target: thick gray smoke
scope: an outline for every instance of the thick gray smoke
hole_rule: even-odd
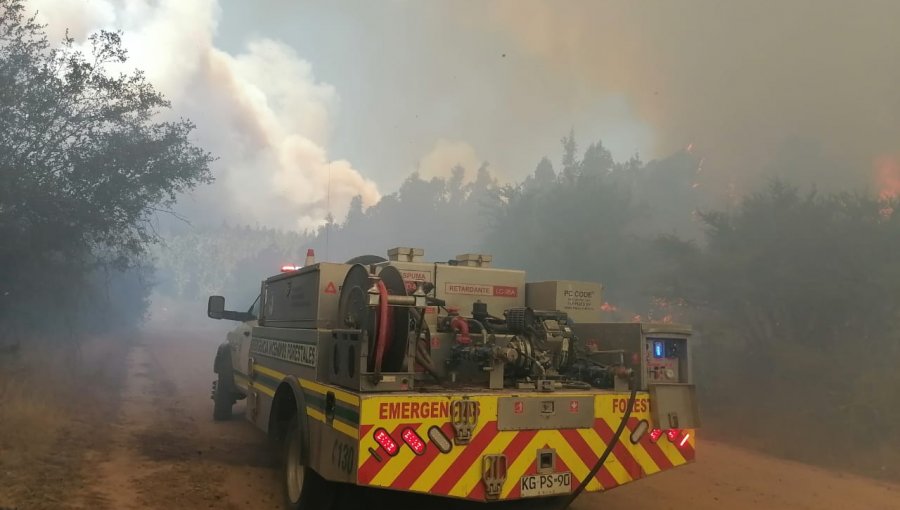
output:
[[[900,180],[895,159],[900,153],[900,36],[895,24],[900,17],[900,2],[886,0],[851,2],[840,0],[769,0],[749,2],[691,1],[578,1],[558,2],[508,0],[484,4],[446,5],[456,19],[487,34],[506,33],[516,45],[515,50],[541,57],[558,74],[557,89],[545,91],[549,95],[591,87],[596,96],[584,96],[585,104],[604,94],[624,94],[639,116],[655,129],[655,156],[662,156],[691,145],[705,158],[706,183],[721,186],[736,182],[740,191],[763,171],[782,172],[795,161],[806,160],[808,168],[791,168],[798,180],[814,179],[821,184],[890,187]],[[514,117],[515,107],[501,108]],[[809,165],[810,158],[818,158],[818,164]]]

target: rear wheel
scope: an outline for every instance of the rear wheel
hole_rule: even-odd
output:
[[[327,510],[332,507],[335,497],[335,483],[326,480],[309,467],[304,464],[303,447],[297,419],[293,418],[284,441],[284,456],[283,477],[286,508],[293,510]]]
[[[230,419],[232,415],[232,409],[234,404],[233,385],[230,374],[219,373],[213,397],[214,403],[214,409],[213,416],[215,421],[222,421]]]

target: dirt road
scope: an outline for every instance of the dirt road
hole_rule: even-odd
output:
[[[138,509],[175,508],[280,509],[280,491],[276,458],[262,436],[241,418],[242,405],[236,406],[237,418],[221,424],[211,421],[212,402],[209,398],[212,357],[220,335],[185,337],[158,333],[141,341],[129,355],[129,375],[122,390],[124,398],[111,439],[109,450],[95,455],[87,464],[91,481],[80,494],[73,495],[72,503],[85,508]],[[625,486],[605,494],[584,495],[573,508],[583,510],[601,508],[605,510],[666,509],[814,509],[818,510],[879,509],[900,509],[900,487],[784,461],[701,439],[695,464]],[[435,502],[414,497],[346,490],[342,507],[359,508],[364,500],[366,508],[413,508],[425,503],[432,510]]]

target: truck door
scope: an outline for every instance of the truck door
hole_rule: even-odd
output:
[[[232,352],[232,363],[233,367],[236,372],[250,376],[248,372],[248,361],[250,354],[250,347],[253,327],[257,325],[256,319],[259,315],[259,311],[260,301],[258,296],[249,310],[254,317],[254,319],[243,323],[237,328],[228,334],[228,339]]]

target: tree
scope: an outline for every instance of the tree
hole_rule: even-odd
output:
[[[582,173],[587,174],[605,175],[611,172],[614,166],[614,161],[610,152],[603,146],[602,142],[598,142],[591,144],[585,152],[581,165],[580,164]]]
[[[351,201],[350,207],[347,216],[346,222],[356,222],[361,221],[365,214],[363,210],[362,199],[362,195],[355,195]]]
[[[101,265],[120,269],[139,264],[147,246],[158,239],[151,223],[156,213],[169,211],[179,194],[212,180],[209,166],[214,158],[189,140],[194,125],[188,120],[158,121],[159,114],[171,104],[147,82],[142,72],[112,74],[111,68],[123,66],[128,60],[118,32],[101,32],[89,37],[89,56],[78,50],[73,39],[66,37],[57,48],[50,45],[42,26],[26,15],[23,0],[0,0],[0,240],[0,294],[7,297],[2,309],[28,309],[27,302],[41,301],[51,295],[66,302],[87,288],[87,275]]]
[[[458,164],[451,169],[451,176],[446,184],[446,190],[448,197],[448,204],[455,206],[462,204],[466,197],[464,184],[465,168]]]
[[[543,157],[535,169],[533,176],[530,176],[526,181],[526,186],[531,186],[542,187],[551,185],[557,178],[551,162],[548,158]]]
[[[706,227],[706,243],[702,248],[668,238],[663,248],[673,261],[663,282],[671,295],[686,298],[694,307],[697,328],[710,340],[699,353],[698,366],[704,366],[702,376],[719,414],[745,413],[741,416],[768,416],[765,424],[744,432],[763,438],[779,437],[778,445],[785,454],[821,461],[835,461],[865,447],[869,456],[876,459],[890,443],[900,441],[898,434],[885,432],[880,424],[900,418],[895,407],[900,379],[894,367],[900,348],[896,339],[900,326],[900,265],[896,255],[900,246],[900,218],[897,201],[850,193],[824,195],[776,181],[763,190],[747,196],[735,211],[708,211],[700,215]],[[842,443],[824,453],[819,445],[840,430]],[[785,407],[798,405],[795,412],[783,413]]]
[[[492,215],[493,221],[485,242],[488,248],[504,265],[525,269],[532,279],[556,278],[592,281],[604,284],[617,304],[637,306],[643,298],[639,278],[645,271],[644,261],[650,256],[650,241],[633,236],[632,225],[641,213],[634,205],[629,188],[618,181],[625,180],[613,172],[616,166],[609,163],[607,171],[582,172],[586,162],[590,166],[603,159],[602,144],[592,144],[582,159],[577,158],[574,137],[571,133],[563,139],[563,176],[558,180],[546,181],[553,169],[545,157],[534,173],[544,176],[542,185],[536,185],[537,178],[522,185],[502,187],[497,202],[503,205]]]
[[[578,160],[577,149],[577,145],[575,138],[574,129],[571,129],[569,134],[561,139],[561,143],[563,147],[561,178],[569,182],[573,182],[580,172],[579,169],[580,164]]]

